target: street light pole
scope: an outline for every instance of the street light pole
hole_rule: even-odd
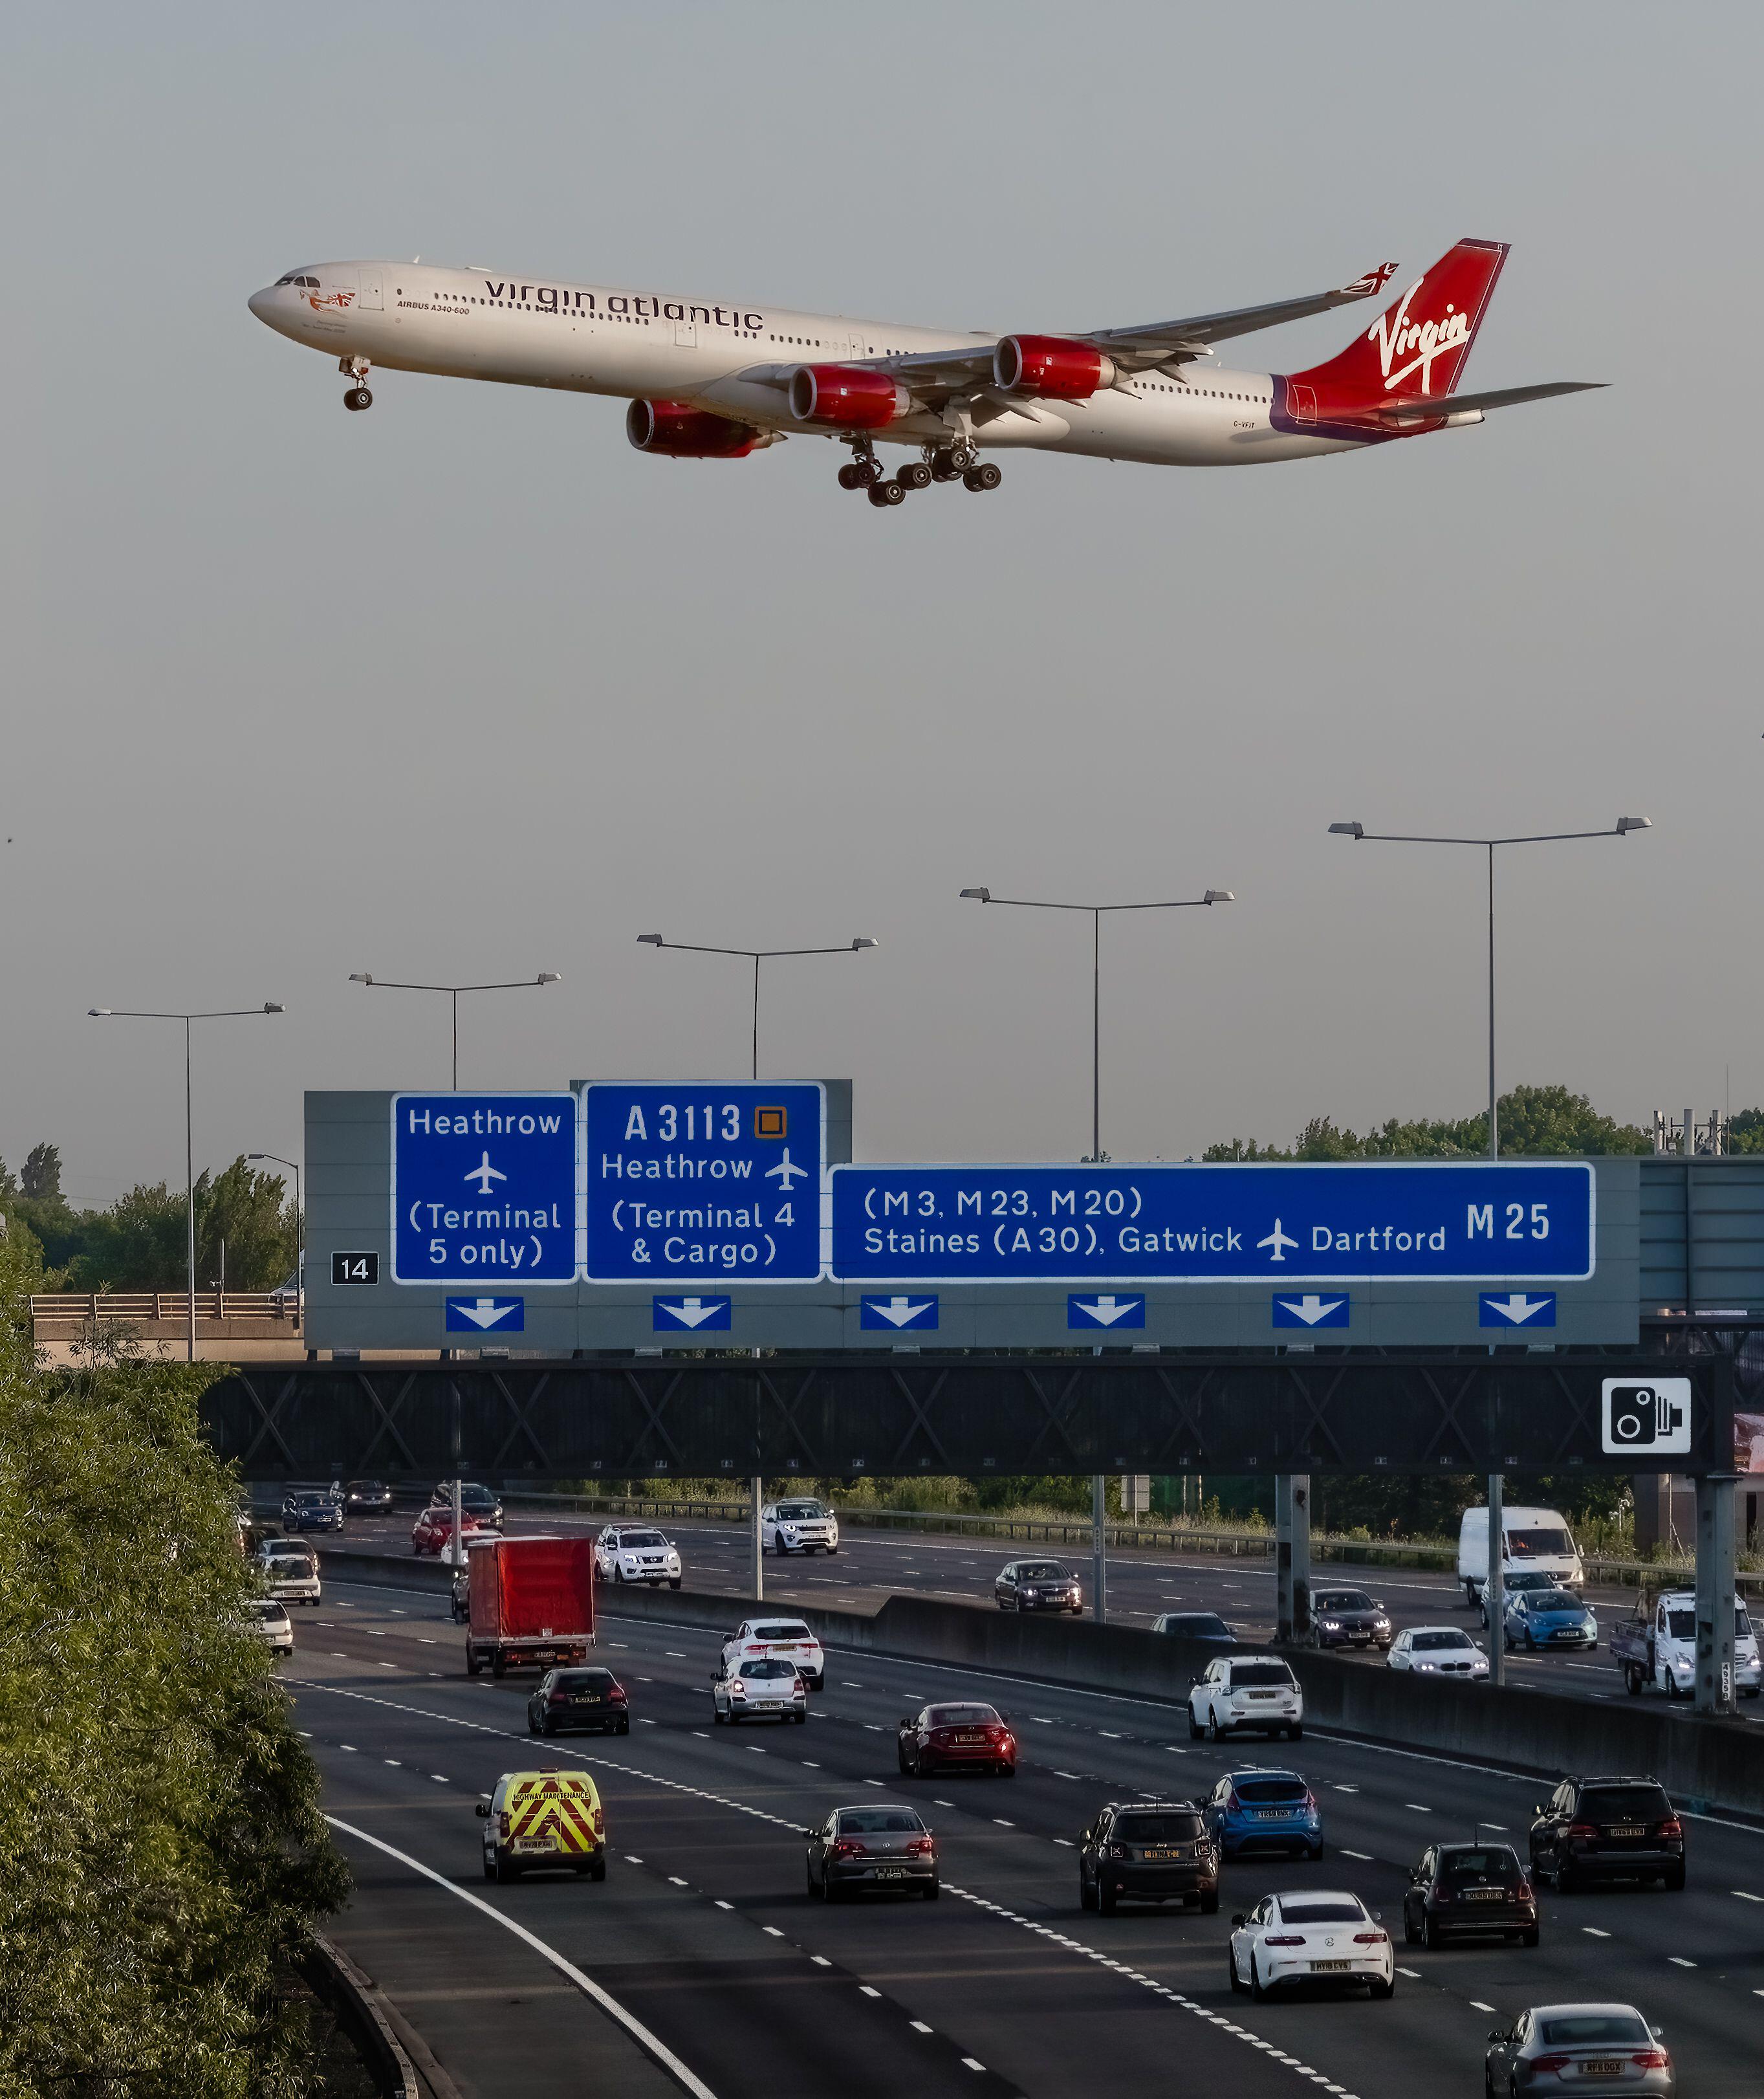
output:
[[[196,1347],[196,1260],[193,1153],[192,1023],[200,1020],[284,1014],[287,1008],[279,1002],[270,1001],[257,1008],[197,1012],[143,1011],[91,1008],[87,1017],[138,1018],[182,1022],[185,1032],[187,1191],[187,1278],[188,1295],[187,1340],[187,1360],[194,1363]]]
[[[875,948],[880,944],[873,938],[860,936],[841,946],[757,951],[745,948],[672,941],[655,932],[637,935],[638,943],[654,947],[750,959],[753,965],[751,1042],[751,1077],[757,1081],[760,979],[760,963],[765,959],[851,953]]]
[[[961,898],[1019,908],[1085,912],[1093,917],[1093,1141],[1090,1160],[1100,1164],[1105,1157],[1100,1142],[1100,920],[1104,913],[1190,908],[1235,901],[1234,892],[1208,889],[1199,898],[1115,904],[1097,904],[1010,899],[995,896],[987,887],[970,887],[960,891]]]
[[[250,1161],[277,1163],[288,1167],[294,1175],[297,1228],[296,1285],[301,1300],[300,1309],[303,1318],[305,1216],[301,1192],[301,1169],[299,1163],[266,1152],[253,1152],[246,1155]]]
[[[458,998],[462,992],[495,991],[544,986],[562,981],[561,974],[543,970],[534,979],[493,983],[461,984],[440,984],[397,982],[378,979],[367,973],[352,973],[349,979],[370,988],[398,988],[449,994],[451,1003],[451,1091],[458,1091]]]

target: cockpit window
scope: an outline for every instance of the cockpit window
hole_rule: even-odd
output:
[[[296,279],[301,285],[307,288],[319,288],[319,280],[312,276],[302,276]]]

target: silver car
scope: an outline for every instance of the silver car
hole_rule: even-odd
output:
[[[276,1600],[268,1598],[248,1600],[244,1608],[243,1628],[260,1638],[273,1653],[292,1654],[294,1644],[292,1626],[285,1606]]]
[[[1492,2099],[1512,2099],[1512,2095],[1598,2091],[1626,2095],[1673,2095],[1677,2089],[1672,2060],[1658,2033],[1634,2007],[1621,2003],[1547,2004],[1524,2011],[1511,2030],[1492,2031],[1485,2060],[1486,2088]]]
[[[713,1716],[716,1724],[731,1724],[745,1718],[761,1716],[804,1724],[807,1718],[807,1688],[794,1664],[781,1657],[757,1657],[718,1669],[712,1679]]]
[[[303,1547],[271,1540],[259,1550],[257,1564],[269,1594],[280,1602],[317,1605],[322,1601],[322,1588],[316,1558]]]

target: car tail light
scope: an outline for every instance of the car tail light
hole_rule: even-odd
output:
[[[1577,1822],[1571,1824],[1565,1833],[1570,1838],[1595,1838],[1599,1834],[1596,1826],[1583,1822]]]
[[[499,1837],[505,1842],[508,1839],[510,1833],[510,1818],[508,1811],[502,1811],[499,1816]]]
[[[1263,1940],[1263,1945],[1269,1947],[1303,1947],[1307,1942],[1302,1935],[1268,1935]]]
[[[924,1836],[910,1839],[905,1848],[909,1855],[930,1855],[935,1853],[935,1842],[930,1836]]]
[[[1647,2070],[1666,2069],[1669,2067],[1670,2057],[1664,2049],[1650,2049],[1634,2052],[1630,2058],[1634,2066]]]
[[[597,1836],[604,1834],[605,1828],[604,1808],[597,1806],[593,1811],[592,1818],[593,1830]]]
[[[1113,1858],[1126,1859],[1130,1855],[1128,1847],[1120,1845],[1111,1845],[1109,1848],[1109,1855]]]
[[[560,1691],[554,1691],[548,1695],[547,1701],[548,1705],[562,1705],[568,1702],[568,1694]]]
[[[1657,1824],[1653,1833],[1657,1837],[1666,1838],[1681,1838],[1683,1834],[1682,1823],[1675,1815],[1664,1820]]]
[[[1002,1727],[989,1727],[985,1731],[987,1741],[992,1745],[1001,1745],[1007,1739],[1006,1731]]]
[[[623,1705],[628,1703],[627,1693],[621,1688],[616,1688],[609,1693],[609,1703],[614,1705]]]
[[[1526,2067],[1528,2076],[1534,2077],[1546,2074],[1559,2073],[1568,2066],[1572,2058],[1565,2053],[1547,2053],[1531,2059]]]
[[[1354,1943],[1358,1944],[1381,1944],[1388,1942],[1388,1935],[1382,1929],[1354,1935]]]
[[[867,1855],[867,1849],[862,1843],[852,1839],[840,1839],[832,1846],[832,1855],[835,1859]]]
[[[1449,1889],[1442,1885],[1435,1889],[1433,1898],[1436,1904],[1448,1904],[1454,1899]]]
[[[1513,1890],[1514,1897],[1521,1903],[1534,1899],[1534,1890],[1529,1881],[1520,1881]]]
[[[1313,1793],[1308,1788],[1304,1795],[1302,1806],[1307,1812],[1317,1812],[1318,1804]]]

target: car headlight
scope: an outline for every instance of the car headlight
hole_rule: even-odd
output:
[[[1322,1622],[1323,1630],[1335,1630],[1340,1629],[1339,1621],[1334,1619],[1324,1619]]]
[[[1416,1661],[1411,1665],[1414,1669],[1425,1672],[1434,1672],[1437,1666],[1431,1661]]]
[[[1387,1616],[1379,1616],[1374,1620],[1375,1628],[1380,1630],[1388,1630],[1391,1622]]]

